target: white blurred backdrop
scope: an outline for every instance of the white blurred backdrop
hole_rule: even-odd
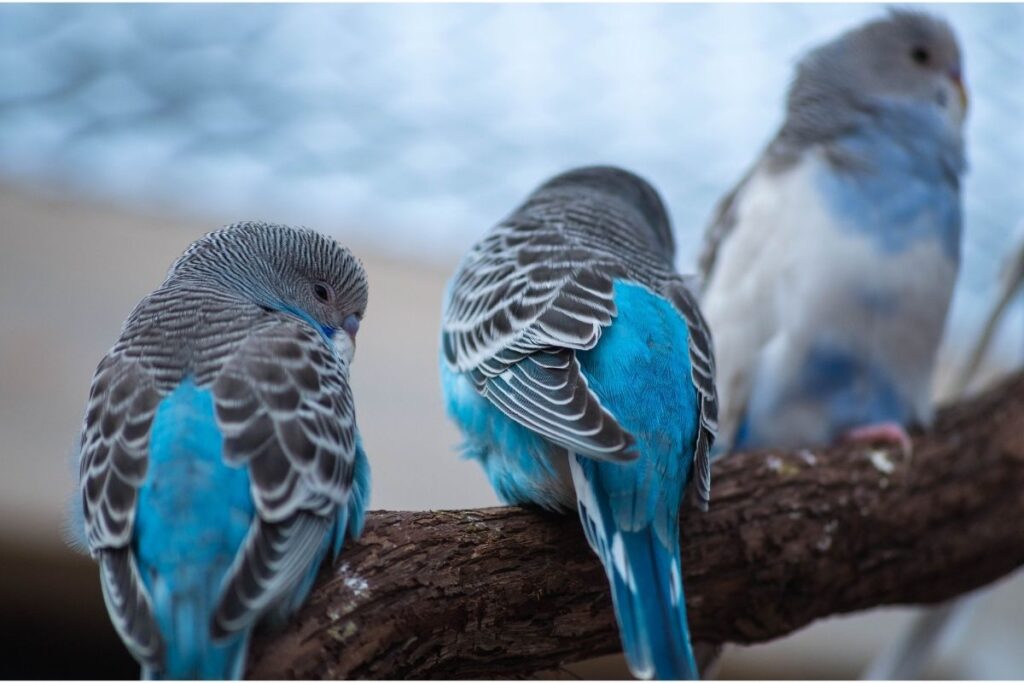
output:
[[[405,255],[449,261],[545,177],[571,166],[597,162],[621,164],[648,177],[666,197],[680,240],[680,267],[691,268],[711,205],[738,179],[781,120],[783,96],[795,61],[808,48],[885,9],[877,5],[569,5],[3,6],[0,17],[0,172],[14,179],[64,183],[83,192],[144,205],[158,203],[180,210],[280,217],[321,227]],[[923,5],[953,22],[962,42],[972,106],[967,126],[971,169],[965,186],[966,226],[962,290],[954,315],[958,327],[979,323],[971,311],[992,286],[999,256],[1024,220],[1024,130],[1024,5]],[[1020,353],[1022,325],[1016,324],[1016,339],[1001,338],[1000,349]]]

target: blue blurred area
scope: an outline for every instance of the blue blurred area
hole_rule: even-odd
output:
[[[784,92],[795,60],[808,48],[885,9],[876,5],[4,5],[0,7],[0,175],[22,182],[50,184],[142,206],[303,223],[404,255],[449,263],[544,178],[569,166],[600,162],[624,165],[650,178],[666,197],[680,242],[679,266],[692,270],[704,224],[716,200],[738,179],[780,122]],[[941,5],[926,8],[951,20],[962,41],[972,102],[968,123],[970,171],[966,186],[965,262],[953,318],[955,333],[973,336],[995,284],[1000,261],[1024,226],[1024,5]],[[1024,327],[1018,310],[1015,330],[1001,344],[1019,355]]]

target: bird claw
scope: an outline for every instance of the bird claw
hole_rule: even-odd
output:
[[[881,443],[898,445],[904,457],[910,457],[913,452],[913,446],[911,438],[903,426],[895,422],[881,422],[852,428],[843,434],[842,439],[844,443]]]

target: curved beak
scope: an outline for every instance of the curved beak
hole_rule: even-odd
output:
[[[351,340],[353,347],[355,346],[356,338],[360,326],[360,322],[358,317],[354,315],[348,315],[342,323],[342,330],[348,335]]]

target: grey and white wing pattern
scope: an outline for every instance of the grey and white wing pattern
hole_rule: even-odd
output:
[[[442,347],[446,361],[453,370],[470,374],[479,392],[509,417],[570,450],[601,459],[633,459],[633,439],[602,406],[597,396],[589,388],[573,352],[592,348],[616,314],[612,280],[621,269],[614,260],[573,240],[555,226],[526,217],[510,219],[496,228],[468,254],[453,282],[442,326]]]
[[[153,617],[150,600],[143,587],[130,547],[136,511],[137,496],[147,471],[150,426],[162,395],[151,375],[138,363],[115,349],[102,360],[94,374],[80,440],[80,494],[87,546],[100,565],[102,587],[106,596],[115,628],[136,658],[153,666],[160,660],[163,645]]]
[[[730,192],[720,199],[715,208],[714,213],[705,230],[701,251],[698,260],[698,272],[702,288],[706,286],[717,262],[720,247],[730,236],[738,221],[737,211],[739,202],[757,166],[750,170]]]
[[[156,667],[163,658],[164,644],[158,629],[149,595],[145,589],[134,557],[129,547],[103,549],[97,553],[100,569],[101,586],[114,627],[132,654],[141,662],[150,667]]]
[[[694,295],[683,279],[679,279],[669,282],[668,291],[669,298],[686,322],[688,329],[691,376],[700,401],[700,413],[697,440],[694,453],[694,480],[698,503],[703,510],[707,510],[710,499],[711,471],[711,448],[716,438],[718,427],[718,403],[715,379],[715,362],[711,331],[701,312]]]
[[[224,436],[224,456],[227,462],[248,465],[252,494],[258,515],[226,579],[214,620],[214,636],[222,636],[248,627],[284,590],[302,580],[323,545],[338,506],[347,503],[353,480],[356,451],[356,435],[354,405],[344,362],[313,327],[274,314],[257,326],[225,363],[212,384],[218,424]]]
[[[776,158],[772,143],[766,154],[718,204],[714,215],[706,230],[699,262],[701,308],[713,330],[715,345],[721,362],[716,369],[720,429],[718,443],[728,449],[732,448],[745,412],[759,356],[772,340],[778,321],[770,271],[785,267],[785,263],[774,250],[785,244],[776,238],[785,225],[778,203],[786,197],[774,179],[785,172],[784,167],[793,157]]]
[[[346,503],[353,479],[356,441],[354,406],[344,362],[315,329],[283,314],[267,314],[255,321],[239,322],[239,312],[206,302],[201,313],[208,334],[196,342],[194,367],[176,364],[173,350],[162,350],[156,340],[162,334],[147,324],[142,311],[132,315],[121,340],[98,367],[91,390],[81,440],[80,475],[85,533],[90,551],[100,560],[104,589],[113,599],[115,625],[141,662],[159,663],[161,643],[130,546],[138,496],[148,465],[150,428],[159,402],[191,370],[200,386],[213,392],[217,424],[224,438],[224,460],[248,468],[257,515],[225,582],[214,624],[215,633],[222,636],[248,626],[283,588],[293,586],[310,567],[333,522],[337,506]],[[148,302],[167,325],[168,312],[190,307],[184,297],[162,307],[159,295]]]
[[[106,356],[99,364],[92,383],[82,430],[80,448],[80,479],[86,538],[91,551],[126,547],[131,541],[138,491],[147,473],[150,427],[162,394],[152,376],[136,361],[115,350]]]

